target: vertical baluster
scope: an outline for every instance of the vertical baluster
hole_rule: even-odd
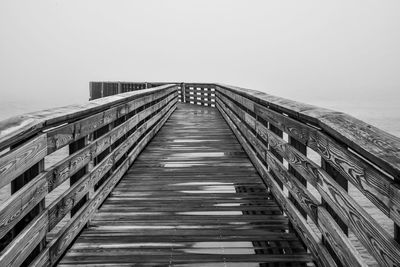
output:
[[[11,194],[15,193],[24,186],[37,176],[38,174],[44,170],[44,159],[42,159],[18,177],[11,182]],[[16,224],[14,228],[10,232],[10,238],[6,241],[9,243],[37,216],[42,213],[45,208],[45,199],[43,199],[26,215],[25,215],[23,219]],[[26,257],[25,262],[29,263],[45,248],[46,244],[46,238],[44,237],[43,239],[27,258]]]
[[[307,154],[307,147],[296,139],[290,136],[289,137],[289,144],[302,154],[306,156]],[[305,178],[300,175],[293,167],[289,165],[289,173],[293,174],[293,176],[297,178],[305,187],[307,186],[307,182]],[[289,194],[289,199],[293,202],[304,218],[307,218],[307,214],[305,211],[290,193]]]
[[[105,83],[101,82],[101,98],[105,97],[104,96],[104,84]]]
[[[321,159],[321,166],[339,185],[340,186],[347,191],[348,191],[348,183],[347,179],[340,174],[331,164],[323,159]],[[337,223],[346,235],[348,236],[348,227],[343,221],[334,211],[323,198],[322,200],[322,204],[331,215],[332,217]],[[343,266],[331,247],[328,241],[323,237],[322,240],[323,244],[325,245],[335,261],[338,265],[339,266]]]
[[[281,130],[270,123],[268,128],[274,133],[281,138],[283,138],[283,133]],[[277,152],[273,148],[269,147],[270,152],[281,162],[283,162],[283,157]],[[272,176],[273,176],[275,180],[279,185],[282,190],[283,190],[283,185],[279,178],[277,178],[273,172],[270,172]]]
[[[183,103],[187,102],[186,101],[186,85],[187,84],[183,83],[181,85],[181,98]]]
[[[72,154],[81,149],[85,147],[88,143],[88,137],[86,136],[74,142],[69,145],[69,154]],[[88,173],[88,166],[90,165],[85,165],[73,175],[70,178],[70,186],[71,186],[77,182],[82,177],[86,174]],[[88,195],[87,195],[81,199],[77,204],[76,202],[74,206],[71,210],[71,217],[82,207],[87,200],[88,199]]]

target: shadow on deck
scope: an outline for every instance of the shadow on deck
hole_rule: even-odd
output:
[[[160,265],[191,266],[313,266],[312,258],[304,248],[296,234],[290,230],[288,218],[284,216],[273,196],[269,193],[245,152],[217,109],[180,104],[161,130],[146,147],[90,221],[89,227],[85,228],[60,262],[60,266],[94,265],[121,266],[143,265],[148,266]]]

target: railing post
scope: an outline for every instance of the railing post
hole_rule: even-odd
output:
[[[122,93],[122,89],[121,82],[118,82],[118,94]]]
[[[186,103],[186,88],[185,90],[186,86],[185,83],[182,83],[181,90],[182,97],[181,100],[182,98],[182,103]]]
[[[89,137],[85,136],[69,145],[69,153],[70,155],[83,148],[88,144],[88,138]],[[85,165],[73,175],[70,178],[70,186],[71,186],[77,182],[78,182],[81,177],[88,173],[88,165]],[[88,196],[87,195],[81,199],[78,203],[73,203],[75,204],[73,208],[71,210],[71,217],[80,209],[87,200]]]
[[[30,182],[33,179],[41,172],[44,171],[44,158],[35,164],[21,175],[15,179],[11,183],[11,194],[13,194]],[[45,208],[45,199],[43,199],[33,208],[31,210],[14,228],[10,231],[11,235],[10,241],[14,239],[35,217],[42,213]],[[25,260],[25,262],[30,262],[45,248],[46,244],[46,238],[44,237],[37,246],[32,252]]]
[[[281,138],[283,137],[283,131],[276,127],[270,123],[268,123],[268,128],[274,133]],[[275,149],[268,146],[271,153],[277,158],[279,162],[283,163],[283,158]],[[271,174],[275,180],[278,184],[281,190],[282,189],[283,191],[283,183],[279,180],[281,179],[277,178],[274,172],[271,172]]]
[[[90,93],[89,100],[93,100],[93,96],[94,92],[93,94],[94,87],[93,89],[94,84],[93,86],[94,83],[93,82],[89,82],[89,91]]]
[[[321,168],[327,172],[338,184],[340,186],[347,191],[348,191],[348,180],[339,173],[330,163],[323,159],[321,159]],[[325,208],[336,222],[342,230],[344,234],[348,236],[348,227],[346,224],[335,212],[327,203],[322,197],[322,203]],[[343,266],[328,241],[322,235],[322,242],[327,248],[329,252],[333,257],[338,266]]]
[[[288,138],[289,144],[302,154],[306,156],[307,154],[307,147],[296,139],[290,136]],[[301,175],[290,165],[288,166],[290,168],[288,169],[289,173],[293,174],[293,176],[297,178],[300,182],[302,184],[306,187],[307,187],[307,182],[305,178]],[[294,203],[296,207],[300,212],[303,216],[305,218],[307,218],[307,214],[306,212],[295,199],[292,194],[289,193],[289,199]]]

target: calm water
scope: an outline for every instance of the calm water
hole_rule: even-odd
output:
[[[371,124],[392,134],[400,137],[400,107],[394,104],[389,104],[386,102],[377,102],[373,103],[369,101],[365,101],[354,105],[354,103],[339,101],[315,101],[310,103],[322,107],[344,112]],[[35,111],[65,105],[65,103],[43,102],[26,102],[4,101],[0,100],[0,121],[12,116]],[[349,193],[370,213],[387,232],[393,235],[393,223],[389,220],[360,193],[353,187],[349,185]],[[67,155],[68,150],[64,149],[56,154],[46,158],[46,168],[52,165]],[[55,197],[65,191],[69,187],[68,180],[46,199],[46,205],[52,201]],[[10,188],[6,186],[0,190],[0,204],[6,200],[10,194]],[[358,239],[350,233],[350,237],[356,246],[362,252],[364,252],[363,246],[358,245]],[[374,261],[368,258],[367,261],[374,265]],[[62,226],[62,222],[55,230]],[[62,221],[66,222],[68,218]],[[315,160],[320,160],[316,158]]]

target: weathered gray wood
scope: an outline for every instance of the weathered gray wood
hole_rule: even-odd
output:
[[[269,106],[276,110],[280,111],[293,116],[301,121],[313,124],[321,128],[365,157],[397,178],[400,171],[400,139],[388,133],[348,115],[343,113],[320,108],[313,106],[273,96],[263,93],[257,91],[230,86],[223,85],[219,85],[216,90],[224,89],[249,98],[265,106]]]
[[[307,214],[315,223],[343,265],[363,266],[364,262],[354,251],[345,234],[346,224],[383,267],[399,263],[400,247],[396,242],[400,233],[396,224],[394,238],[387,234],[346,192],[346,182],[350,182],[386,215],[396,223],[400,223],[400,188],[398,184],[400,165],[400,139],[347,115],[245,89],[222,85],[195,83],[172,85],[131,93],[121,93],[128,89],[148,88],[167,83],[148,83],[136,84],[111,82],[101,84],[101,95],[119,94],[106,98],[96,100],[84,105],[76,105],[34,113],[10,119],[0,124],[0,150],[10,147],[10,151],[0,156],[0,179],[0,187],[12,182],[17,192],[0,207],[0,233],[4,235],[32,209],[41,217],[45,212],[48,217],[46,224],[50,230],[89,190],[92,198],[80,208],[51,245],[41,252],[33,264],[39,265],[53,263],[65,247],[95,212],[89,205],[100,192],[88,188],[110,171],[112,174],[99,189],[105,189],[104,184],[112,184],[117,171],[127,167],[132,161],[128,158],[135,158],[159,127],[166,110],[172,111],[180,94],[180,100],[195,104],[214,106],[219,103],[219,109],[238,137],[257,169],[292,222],[303,242],[307,243],[321,265],[333,264],[323,243],[300,213]],[[186,153],[185,146],[197,147],[183,140],[174,144],[177,152],[172,157],[164,147],[149,148],[157,157],[143,159],[136,164],[137,171],[146,168],[147,172],[135,182],[143,184],[137,188],[143,195],[157,189],[158,196],[148,196],[150,203],[142,207],[114,206],[113,216],[124,216],[122,221],[125,225],[134,217],[141,225],[146,219],[145,211],[167,213],[175,220],[184,220],[193,227],[197,218],[211,224],[213,216],[172,215],[180,210],[180,206],[156,205],[152,202],[162,200],[168,203],[174,201],[174,188],[161,186],[163,179],[174,179],[175,183],[185,183],[185,177],[192,176],[209,182],[216,178],[229,178],[236,183],[240,183],[240,178],[224,175],[229,170],[238,169],[237,175],[254,180],[251,164],[232,159],[221,162],[218,158],[201,158],[204,167],[189,158],[180,158],[175,155]],[[28,171],[41,162],[47,154],[66,145],[70,145],[95,132],[106,125],[110,125],[110,132],[74,150],[73,154],[46,171]],[[240,184],[236,193],[216,192],[202,196],[202,201],[208,205],[193,209],[199,212],[207,212],[213,200],[237,201],[233,195],[243,197],[242,201],[267,200],[261,189],[252,183]],[[44,241],[35,237],[27,246],[26,252],[20,254],[13,245],[22,237],[27,239],[33,230],[24,228],[5,250],[11,255],[0,254],[0,258],[7,262],[13,258],[21,264],[36,245]],[[250,222],[260,222],[268,220],[275,230],[282,231],[282,225],[270,218],[280,210],[272,209],[263,212],[260,204],[242,211]],[[41,204],[44,196],[68,178],[78,181],[44,212]],[[331,216],[308,191],[302,177],[315,187],[332,210]],[[197,185],[187,185],[182,188],[178,198],[191,204],[197,198],[186,192],[198,189]],[[142,198],[140,194],[131,192],[126,188],[118,191],[115,196],[129,202]],[[321,169],[304,155],[306,146],[316,151],[323,160]],[[199,138],[198,126],[178,122],[186,127],[187,140]],[[47,138],[44,150],[36,156],[30,152],[35,150],[33,138]],[[90,174],[82,176],[81,169],[98,156],[97,164]],[[177,130],[171,135],[162,137],[163,143],[175,140],[185,131]],[[210,126],[213,131],[212,136],[217,140],[229,133]],[[240,210],[235,207],[214,207],[214,212],[236,212]],[[203,143],[204,151],[212,152],[217,143],[211,140]],[[230,142],[218,141],[227,148],[226,153],[234,152],[237,145]],[[163,166],[161,162],[167,159],[180,162],[175,166]],[[215,228],[210,228],[200,239],[216,235]],[[164,215],[156,215],[149,223],[154,226]],[[153,231],[152,235],[168,236],[169,231]],[[97,215],[98,222],[107,223],[108,217]],[[148,103],[168,95],[169,97],[154,105]],[[226,215],[220,222],[231,220],[238,216]],[[290,136],[287,144],[282,138],[282,131]],[[165,110],[151,118],[153,112],[161,107]],[[332,216],[343,219],[343,223],[337,219],[339,226],[331,220]],[[253,190],[253,198],[245,197],[249,189]],[[92,210],[87,220],[82,210]],[[222,229],[230,229],[233,235],[238,228],[231,226]],[[282,162],[283,158],[289,163],[288,171]],[[20,175],[30,172],[28,181]],[[120,185],[135,181],[135,176]],[[219,167],[217,175],[212,171],[215,166]],[[248,231],[248,236],[255,235],[257,231]],[[291,202],[283,189],[288,189]],[[237,240],[244,240],[245,236],[236,236]],[[112,152],[103,158],[105,150]],[[123,162],[118,168],[113,167],[118,162]],[[163,173],[157,174],[159,168],[164,168]],[[135,149],[129,150],[140,139]],[[147,131],[151,125],[155,125],[148,134]],[[145,122],[132,132],[141,121]],[[153,188],[144,184],[155,183]],[[133,170],[132,176],[141,174]],[[33,224],[39,218],[31,218]],[[185,234],[194,233],[182,229]],[[132,231],[142,237],[140,231]],[[190,260],[185,257],[178,262]],[[343,254],[343,249],[352,252]],[[318,217],[317,206],[322,217]],[[201,116],[209,116],[205,111]],[[285,250],[292,251],[289,245]],[[128,214],[122,214],[125,208]],[[182,212],[191,212],[188,208]],[[185,172],[178,171],[185,167]],[[172,221],[165,221],[171,226]]]
[[[346,266],[367,266],[359,252],[357,250],[351,243],[339,225],[335,221],[335,220],[329,213],[326,209],[320,206],[318,209],[318,223],[322,233],[325,239],[329,242],[330,246],[343,264]]]
[[[302,154],[306,156],[307,156],[307,147],[300,142],[295,138],[289,135],[288,139],[288,143]],[[296,179],[302,184],[303,184],[306,189],[307,185],[306,179],[304,179],[290,164],[288,170],[293,176]],[[294,203],[297,207],[302,215],[306,218],[307,218],[307,213],[302,207],[294,196],[290,194],[289,199],[294,202]]]
[[[399,222],[400,217],[398,213],[399,208],[392,205],[398,205],[398,203],[390,200],[392,198],[390,190],[393,180],[380,173],[367,163],[363,162],[342,146],[327,136],[316,129],[308,126],[302,123],[264,107],[251,101],[247,100],[246,106],[254,110],[257,115],[272,123],[306,145],[318,152],[325,162],[333,166],[341,176],[345,177],[383,212],[396,222]],[[264,140],[268,139],[267,133],[258,125],[256,129]],[[233,103],[222,95],[220,96],[228,103],[231,108],[238,109]],[[238,102],[245,103],[242,96],[235,96],[231,94],[230,97],[235,97]],[[243,114],[242,119],[245,119]]]
[[[322,243],[321,239],[313,231],[300,213],[290,201],[285,197],[281,187],[269,173],[266,167],[263,165],[249,145],[246,139],[238,129],[239,125],[235,125],[232,119],[235,115],[231,112],[217,99],[217,107],[233,131],[254,164],[260,175],[274,194],[282,208],[286,211],[291,220],[290,221],[302,239],[304,243],[308,245],[308,247],[315,257],[314,259],[322,266],[336,266],[336,264]]]
[[[71,176],[81,167],[87,164],[92,159],[100,154],[119,138],[138,124],[141,118],[147,116],[175,97],[172,95],[164,100],[138,113],[123,124],[113,129],[108,133],[97,139],[89,145],[68,157],[48,170],[49,174],[49,191],[51,191]]]
[[[118,168],[112,172],[112,174],[106,181],[83,206],[73,217],[69,223],[64,227],[48,246],[46,250],[39,256],[42,264],[47,258],[50,262],[50,266],[55,263],[75,237],[88,221],[96,210],[101,204],[115,185],[119,180],[136,157],[140,151],[161,127],[174,110],[176,99],[166,104],[162,111],[150,120],[147,121],[142,128],[147,128],[152,129],[136,146],[136,147]],[[52,226],[62,217],[62,213],[67,211],[73,206],[69,204],[75,198],[79,198],[79,194],[84,195],[88,187],[87,180],[92,187],[112,165],[108,163],[114,156],[113,152],[100,163],[92,171],[89,175],[90,179],[86,179],[82,178],[81,182],[77,183],[61,196],[55,203],[60,203],[60,205],[52,205],[50,208],[51,214],[49,215],[50,223]],[[145,133],[138,128],[134,135],[138,132]],[[158,119],[158,124],[151,128]],[[123,147],[122,143],[119,147]],[[114,151],[118,151],[117,147]],[[47,253],[50,255],[47,257]]]
[[[75,121],[89,116],[134,99],[159,92],[171,92],[176,90],[175,85],[169,84],[168,84],[157,87],[138,91],[130,92],[95,100],[82,105],[74,105],[46,110],[31,113],[10,118],[4,121],[0,122],[0,150],[27,138],[32,136],[42,130],[59,125],[68,121]]]
[[[42,242],[45,237],[47,230],[47,215],[44,211],[39,217],[34,220],[13,240],[0,254],[0,266],[20,266],[33,250],[34,248]]]
[[[145,123],[128,137],[130,138],[116,148],[91,170],[89,174],[79,180],[80,181],[72,186],[54,201],[49,208],[49,229],[52,229],[73,207],[75,203],[82,199],[107,172],[111,170],[115,163],[121,156],[124,153],[133,145],[141,135],[140,133],[143,132],[143,129],[151,128],[157,120],[165,114],[176,102],[172,102],[165,106],[163,111],[158,114],[150,120]]]
[[[50,153],[62,147],[87,135],[119,118],[123,116],[127,113],[163,96],[164,96],[171,92],[170,90],[165,90],[167,91],[162,91],[155,97],[152,95],[145,96],[138,99],[109,110],[104,111],[85,118],[76,122],[51,130],[47,133],[48,143],[48,149]]]
[[[11,150],[6,154],[0,157],[0,188],[8,184],[18,176],[22,174],[27,170],[46,156],[47,144],[46,139],[46,135],[43,134],[36,137],[24,144],[15,149]]]
[[[28,183],[21,189],[14,194],[5,202],[0,206],[1,213],[0,214],[0,239],[13,227],[30,211],[41,201],[42,201],[47,193],[47,181],[45,175],[39,175]]]
[[[285,262],[289,266],[295,266],[301,262],[311,262],[312,260],[294,234],[283,231],[288,228],[287,218],[281,213],[274,200],[268,199],[268,194],[259,177],[255,175],[248,175],[247,169],[255,171],[253,167],[239,147],[224,144],[238,144],[217,111],[190,105],[180,106],[170,119],[137,159],[91,221],[91,227],[86,228],[59,264],[94,264],[104,262],[117,265],[126,263],[135,264],[162,262],[168,256],[171,263],[187,262],[198,263],[207,262],[210,254],[213,261],[227,264],[243,260],[247,262]],[[201,247],[197,248],[196,242],[207,244],[220,244],[237,256],[233,257],[226,253],[201,253]],[[207,148],[208,141],[216,138],[230,142],[217,142]],[[241,255],[237,244],[244,244],[242,250],[253,252]],[[227,191],[217,192],[220,186],[233,188]],[[186,138],[196,142],[175,142]],[[210,174],[205,180],[203,170],[208,170]],[[261,261],[258,252],[267,256]],[[131,155],[135,158],[139,151],[134,150]],[[161,247],[167,242],[169,251]],[[197,131],[197,135],[190,135],[192,129]],[[242,202],[247,202],[251,206],[242,206]],[[151,259],[142,257],[151,254]],[[159,157],[167,151],[166,157]],[[139,242],[141,248],[134,248]],[[146,247],[147,243],[155,245]],[[273,255],[284,255],[288,258]],[[229,184],[236,180],[236,184]],[[225,165],[229,168],[220,168]],[[190,251],[185,251],[186,246]]]
[[[291,166],[305,178],[315,187],[316,187],[321,195],[329,204],[350,227],[371,254],[373,254],[380,263],[380,264],[390,266],[393,262],[398,263],[397,255],[400,255],[399,246],[394,242],[393,238],[388,235],[372,217],[367,214],[329,175],[311,161],[305,157],[288,144],[286,144],[281,138],[271,131],[267,132],[267,139],[270,147],[274,148],[277,152],[287,160]],[[240,109],[232,102],[225,97],[218,95],[222,100],[240,116],[242,121],[248,121],[248,119]],[[381,244],[379,248],[373,245],[377,243]]]
[[[89,192],[93,192],[94,183],[103,177],[106,171],[111,171],[115,174],[114,165],[128,150],[141,137],[158,121],[164,117],[167,111],[171,111],[177,100],[177,92],[175,86],[165,86],[160,88],[151,89],[140,92],[130,93],[104,99],[100,99],[87,104],[59,108],[30,114],[28,118],[35,118],[36,125],[26,124],[20,120],[9,120],[0,127],[14,127],[0,130],[1,134],[0,138],[2,147],[10,146],[9,151],[0,155],[0,187],[12,183],[12,196],[0,206],[0,237],[9,236],[3,245],[8,245],[0,254],[1,265],[17,265],[28,263],[34,260],[33,264],[40,265],[51,263],[50,245],[45,248],[45,236],[70,210],[75,219],[75,213],[80,215],[85,206],[83,199],[87,199]],[[69,144],[71,155],[57,163],[48,170],[44,170],[44,158],[48,153]],[[54,201],[48,208],[44,211],[44,196],[67,179],[70,179],[71,187]],[[88,175],[88,163],[95,157],[107,149],[113,151],[101,164],[107,167],[96,166]],[[108,124],[112,130],[105,138],[87,142],[88,136]],[[67,226],[59,231],[59,235],[66,235],[70,239],[78,228],[71,229],[72,236],[67,233],[69,222]],[[141,121],[145,122],[131,134],[132,138],[125,140],[128,131],[134,128]],[[125,117],[128,113],[132,113],[134,119],[126,121]],[[130,163],[129,159],[124,161],[124,168]],[[137,156],[134,148],[130,154]],[[135,111],[141,107],[141,112]],[[149,141],[148,135],[144,140]],[[143,147],[142,140],[139,144]],[[118,141],[118,145],[112,145]],[[160,109],[159,113],[153,114]],[[150,120],[148,116],[153,116]]]

